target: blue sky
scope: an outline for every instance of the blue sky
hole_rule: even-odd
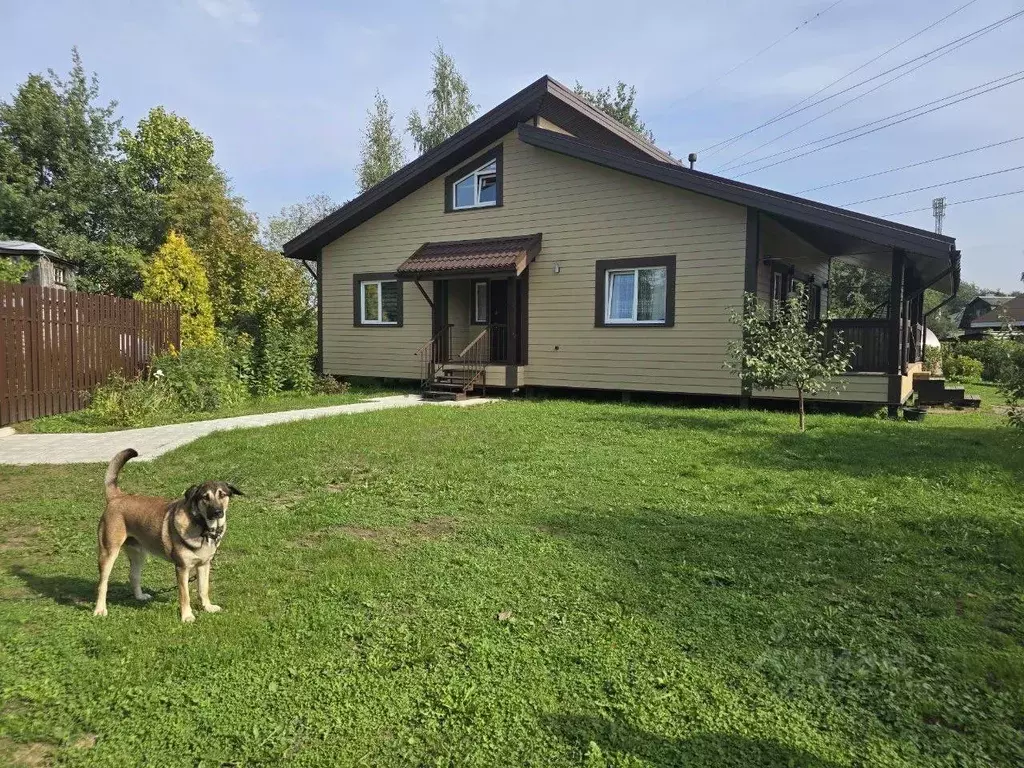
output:
[[[252,209],[263,216],[320,191],[341,202],[353,196],[360,131],[375,88],[386,94],[402,124],[410,108],[423,106],[430,83],[430,50],[441,40],[469,82],[475,102],[486,110],[546,72],[570,86],[576,79],[593,88],[621,78],[638,86],[640,111],[662,147],[681,157],[759,124],[962,4],[967,0],[844,0],[829,10],[835,0],[725,0],[715,3],[648,0],[642,4],[516,0],[380,0],[374,3],[303,0],[39,0],[0,0],[5,42],[0,64],[0,96],[7,97],[30,71],[67,70],[71,45],[78,45],[87,68],[98,73],[104,98],[117,100],[128,127],[156,104],[178,112],[215,140],[218,161]],[[819,185],[1024,135],[1024,81],[846,144],[743,177],[746,181],[794,193]],[[757,157],[850,128],[1024,69],[1024,16],[750,156]],[[1017,289],[1024,264],[1024,195],[949,208],[945,228],[964,251],[964,277],[993,288]],[[1024,164],[1023,141],[810,195],[837,205]],[[977,0],[966,9],[843,83],[850,85],[1023,8],[1020,0]],[[952,201],[1024,188],[1024,170],[852,207],[878,215],[929,205],[941,193]],[[697,166],[707,171],[825,110],[824,105],[714,155],[702,154]],[[825,13],[752,62],[720,80],[721,74],[824,9]],[[905,223],[932,228],[930,212],[898,217]]]

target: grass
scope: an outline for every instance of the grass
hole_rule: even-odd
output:
[[[412,390],[386,386],[378,383],[352,384],[345,394],[309,394],[285,392],[270,396],[253,398],[231,408],[224,408],[214,412],[165,413],[140,425],[146,427],[264,413],[354,403],[371,398],[405,393]],[[13,425],[16,431],[23,433],[94,433],[118,430],[126,427],[111,424],[89,409],[41,418]]]
[[[151,559],[143,579],[157,599],[143,606],[131,601],[125,561],[115,568],[107,620],[93,618],[95,524],[101,510],[100,466],[3,468],[0,496],[0,754],[12,759],[52,759],[63,765],[538,766],[1018,766],[1024,763],[1024,534],[1021,518],[1022,436],[986,414],[932,414],[920,424],[815,414],[805,435],[796,434],[793,414],[530,400],[464,409],[418,408],[215,434],[147,464],[128,464],[122,484],[131,491],[174,495],[206,476],[230,480],[248,493],[232,506],[226,542],[214,567],[212,596],[226,611],[178,623],[171,567]]]

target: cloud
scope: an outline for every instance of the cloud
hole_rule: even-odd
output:
[[[206,13],[212,17],[225,22],[249,27],[253,27],[259,24],[262,15],[249,0],[196,0],[199,7]]]

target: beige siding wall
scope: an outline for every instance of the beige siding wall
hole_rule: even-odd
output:
[[[877,373],[852,373],[841,376],[842,391],[825,393],[815,396],[807,396],[807,400],[853,403],[859,402],[885,404],[888,400],[888,389],[889,375]],[[756,398],[795,400],[797,396],[796,390],[781,389],[772,392],[760,391],[754,393]]]
[[[537,122],[537,127],[563,134],[568,135],[572,135],[570,132],[542,117],[538,117]]]
[[[504,205],[500,208],[444,214],[443,178],[436,179],[324,248],[324,361],[327,372],[344,375],[417,377],[420,365],[414,353],[430,336],[430,309],[413,284],[404,285],[405,324],[402,328],[355,329],[352,324],[352,273],[377,272],[393,270],[424,242],[543,232],[542,253],[530,268],[529,363],[524,372],[524,384],[739,395],[738,379],[722,369],[727,341],[738,338],[738,329],[727,321],[730,311],[741,303],[745,245],[745,208],[603,168],[523,144],[511,133],[504,141]],[[659,255],[676,254],[676,322],[674,328],[596,328],[594,324],[595,260]]]

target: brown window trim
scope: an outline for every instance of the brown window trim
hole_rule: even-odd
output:
[[[445,177],[444,185],[445,191],[445,213],[461,213],[475,211],[482,211],[503,207],[503,145],[500,144],[490,150],[478,156],[452,173]],[[482,166],[488,164],[492,159],[496,163],[496,200],[495,205],[455,209],[453,184]]]
[[[474,279],[470,281],[471,288],[470,317],[469,319],[470,325],[481,326],[485,326],[490,324],[490,306],[487,307],[487,318],[482,323],[476,320],[477,299],[476,290],[476,286],[482,283],[487,286],[487,291],[488,303],[490,296],[490,279]]]
[[[674,326],[675,314],[675,299],[676,255],[600,260],[595,261],[595,327],[614,328],[666,328]],[[606,273],[610,270],[636,268],[644,267],[666,267],[666,315],[664,323],[605,323],[605,297]]]
[[[404,282],[397,279],[395,273],[359,273],[353,275],[353,326],[363,328],[391,328],[402,327],[404,323]],[[399,317],[397,323],[363,323],[361,315],[361,296],[360,287],[362,282],[377,280],[396,280],[398,284],[398,311]]]

